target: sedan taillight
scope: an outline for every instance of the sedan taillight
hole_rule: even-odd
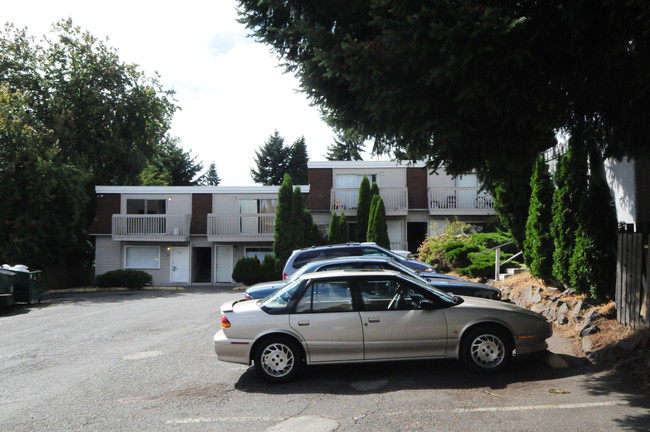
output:
[[[221,316],[221,325],[223,328],[227,328],[231,327],[231,324],[227,318],[223,313]]]

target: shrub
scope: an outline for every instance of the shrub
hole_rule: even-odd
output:
[[[152,283],[152,276],[148,273],[140,270],[127,269],[123,270],[115,270],[104,273],[95,277],[95,285],[102,288],[111,287],[125,287],[131,289],[136,289]]]
[[[460,274],[474,278],[490,279],[494,277],[495,259],[495,253],[494,251],[480,254],[476,253],[471,253],[467,256],[471,262],[471,264],[463,268],[458,268],[456,269]],[[501,266],[501,270],[508,268],[520,267],[520,263],[515,261],[511,261]],[[512,254],[502,252],[500,255],[501,261],[510,258]]]
[[[273,255],[266,255],[261,264],[257,257],[244,258],[238,261],[233,270],[232,277],[236,282],[242,283],[248,286],[262,282],[281,279],[281,275],[282,267],[278,258]]]
[[[243,258],[237,262],[233,270],[232,277],[234,281],[247,285],[251,285],[259,281],[261,272],[261,263],[257,257],[252,257],[248,258]]]
[[[445,254],[445,259],[451,267],[466,267],[473,264],[468,255],[471,253],[480,251],[480,248],[478,246],[470,245],[461,245],[463,246],[452,248],[447,250]]]
[[[259,280],[255,283],[266,281],[277,280],[282,279],[282,269],[283,267],[280,262],[274,255],[266,255],[264,259],[261,264],[260,272],[260,276],[261,280]]]

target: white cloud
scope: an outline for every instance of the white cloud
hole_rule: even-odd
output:
[[[298,81],[278,67],[278,61],[267,48],[246,37],[244,26],[238,23],[234,0],[186,0],[181,3],[135,0],[117,0],[107,3],[73,0],[53,1],[49,0],[25,1],[5,4],[0,12],[4,22],[10,21],[20,27],[27,26],[30,34],[39,37],[48,31],[52,23],[69,16],[74,23],[100,39],[109,38],[108,45],[117,48],[122,61],[138,64],[147,74],[159,73],[163,85],[176,91],[177,104],[183,109],[175,114],[171,133],[181,139],[182,146],[206,166],[214,160],[223,185],[251,185],[250,169],[254,164],[254,153],[276,129],[289,145],[301,136],[306,138],[310,160],[324,160],[327,146],[332,142],[333,132],[321,119],[317,108],[310,106],[304,94],[297,93]]]

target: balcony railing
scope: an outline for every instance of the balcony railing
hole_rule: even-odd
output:
[[[358,189],[334,188],[331,192],[331,199],[330,208],[332,212],[344,213],[348,216],[353,216],[357,214],[358,196]],[[380,195],[384,203],[385,210],[387,215],[406,215],[408,212],[408,193],[407,188],[380,188]]]
[[[112,240],[149,241],[188,241],[190,233],[190,215],[136,215],[116,214],[112,216]]]
[[[261,213],[251,213],[249,214],[208,214],[208,224],[207,231],[208,241],[272,241],[274,237],[275,214]]]
[[[428,191],[429,215],[442,214],[459,215],[470,214],[496,214],[493,208],[494,204],[493,198],[486,192],[477,187],[460,187],[456,188],[430,188]]]

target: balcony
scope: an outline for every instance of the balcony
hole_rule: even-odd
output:
[[[261,213],[245,214],[208,214],[207,223],[208,223],[207,232],[208,241],[230,242],[245,241],[273,241],[274,237],[275,214]]]
[[[428,193],[429,215],[470,215],[474,214],[481,215],[495,215],[496,213],[493,208],[494,204],[493,198],[486,192],[477,187],[462,187],[458,188],[429,188]]]
[[[387,216],[403,216],[408,214],[408,193],[407,188],[380,188],[380,196],[383,201]],[[346,216],[356,216],[357,212],[358,198],[359,189],[334,188],[331,192],[330,208],[332,212],[345,213]]]
[[[182,242],[189,241],[190,231],[190,215],[138,215],[114,214],[112,217],[112,236],[113,240],[124,241],[178,241]]]

